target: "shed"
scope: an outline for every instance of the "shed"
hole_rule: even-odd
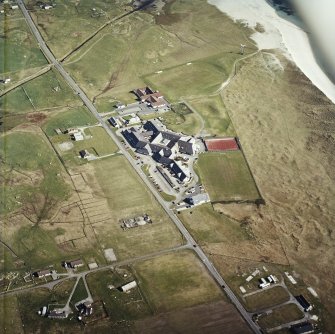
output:
[[[133,287],[134,289],[137,285],[136,281],[132,281],[128,283],[122,286],[121,285],[121,290],[124,292],[126,292],[132,289]]]
[[[307,322],[303,322],[295,325],[291,326],[291,332],[295,334],[305,334],[314,333],[314,329],[311,323]]]

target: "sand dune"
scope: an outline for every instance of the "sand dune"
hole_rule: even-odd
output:
[[[250,27],[254,28],[258,22],[264,27],[265,32],[255,32],[252,37],[259,49],[281,49],[288,59],[292,59],[300,69],[313,83],[317,87],[335,104],[335,86],[320,66],[312,50],[308,36],[304,30],[302,22],[293,16],[289,16],[283,13],[279,16],[275,9],[264,0],[243,0],[239,1],[233,0],[207,0],[210,4],[214,5],[220,10],[236,20],[244,20]]]

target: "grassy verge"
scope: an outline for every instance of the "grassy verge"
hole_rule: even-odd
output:
[[[85,299],[88,297],[86,288],[84,282],[82,278],[80,278],[71,299],[71,302],[73,305],[80,301]]]

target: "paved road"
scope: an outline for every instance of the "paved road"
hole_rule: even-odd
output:
[[[259,326],[252,321],[251,314],[247,312],[233,292],[228,286],[216,269],[185,227],[175,214],[169,208],[143,172],[139,166],[137,166],[135,160],[130,155],[114,133],[104,121],[93,104],[83,91],[66,71],[58,60],[54,56],[47,46],[29,14],[22,0],[18,0],[18,4],[27,22],[39,44],[40,48],[49,62],[52,63],[76,94],[81,98],[83,102],[90,111],[109,135],[115,142],[128,161],[142,179],[144,183],[150,190],[170,218],[174,223],[188,243],[193,246],[194,250],[218,284],[220,285],[248,324],[255,333],[261,333]]]

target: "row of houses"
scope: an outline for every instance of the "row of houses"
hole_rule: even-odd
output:
[[[77,259],[75,260],[69,261],[65,261],[61,264],[66,268],[70,268],[75,269],[83,266],[84,264],[84,263],[81,259]],[[37,278],[42,278],[50,276],[56,273],[56,271],[51,269],[45,269],[41,270],[38,270],[32,273],[33,276]]]

